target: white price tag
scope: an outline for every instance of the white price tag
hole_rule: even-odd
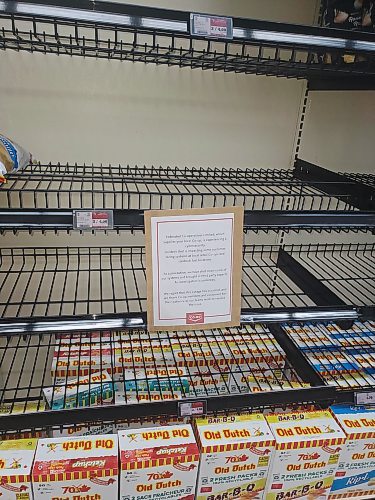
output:
[[[357,405],[370,406],[375,406],[375,391],[370,391],[372,392],[359,392],[355,394],[355,400]]]
[[[78,230],[104,230],[113,229],[113,210],[76,210],[74,213],[74,228]]]
[[[190,14],[190,25],[191,35],[227,39],[233,39],[233,22],[232,18],[228,17],[211,16],[207,15],[197,14]]]
[[[206,414],[207,413],[206,406],[206,401],[197,401],[195,402],[189,402],[179,403],[179,411],[180,417],[197,416],[201,416]]]

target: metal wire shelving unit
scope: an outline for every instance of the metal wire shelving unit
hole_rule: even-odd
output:
[[[331,85],[332,79],[339,79],[350,85],[366,82],[367,87],[375,73],[374,59],[375,39],[371,33],[353,33],[321,28],[260,21],[233,17],[233,38],[224,40],[199,37],[191,33],[189,12],[143,7],[100,1],[61,1],[25,0],[21,2],[4,2],[0,7],[2,26],[0,33],[0,48],[49,54],[102,58],[114,60],[149,63],[187,68],[251,74],[258,74],[310,79],[316,84]],[[349,64],[325,64],[323,55],[327,52],[338,56],[345,54],[361,55],[360,62]]]
[[[0,432],[165,415],[179,415],[181,402],[203,401],[207,412],[250,410],[286,405],[329,404],[334,401],[353,401],[356,391],[374,389],[373,375],[352,374],[342,382],[318,370],[313,358],[330,360],[324,348],[318,358],[313,344],[317,333],[309,323],[301,342],[285,326],[312,322],[325,336],[327,322],[335,329],[344,329],[350,337],[353,321],[375,318],[373,283],[375,276],[373,231],[375,227],[374,176],[333,172],[297,159],[293,170],[150,167],[118,165],[46,164],[31,165],[20,175],[9,175],[8,183],[0,188],[0,232],[74,232],[74,212],[81,209],[112,210],[115,232],[144,230],[143,210],[152,209],[237,206],[245,206],[244,227],[248,237],[243,248],[242,301],[241,328],[154,335],[147,331],[145,265],[145,252],[143,244],[92,246],[0,248],[0,411]],[[233,40],[220,40],[195,36],[190,31],[190,13],[96,1],[26,0],[0,3],[0,49],[159,64],[184,68],[307,79],[312,90],[349,88],[375,88],[375,35],[233,18]],[[77,408],[81,383],[67,378],[78,365],[86,377],[99,370],[109,370],[122,394],[122,403],[93,401],[84,408]],[[61,391],[60,383],[77,389],[68,409],[65,396],[61,409],[44,409],[44,390],[52,389],[52,402]],[[325,64],[325,53],[357,55],[353,64]],[[280,237],[277,244],[256,244],[250,239],[259,232]],[[288,243],[286,236],[313,234],[312,244]],[[349,236],[351,243],[332,242],[332,235]],[[136,389],[128,391],[127,371],[134,371],[131,382]],[[59,375],[50,368],[61,361]],[[151,379],[158,389],[150,392]],[[339,353],[334,361],[340,363]]]

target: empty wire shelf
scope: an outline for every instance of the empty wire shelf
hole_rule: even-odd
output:
[[[343,173],[346,177],[351,179],[352,180],[356,181],[371,187],[375,189],[375,174],[367,173]]]
[[[19,318],[122,313],[143,313],[146,309],[145,247],[78,248],[9,248],[0,250],[0,318]],[[374,304],[374,244],[317,244],[313,245],[290,245],[282,252],[279,246],[257,246],[245,245],[243,252],[242,309],[276,308],[281,307],[297,308],[318,305],[344,305],[357,306]],[[316,300],[316,290],[319,284],[323,285],[322,299],[327,287],[333,292],[323,304]],[[318,281],[313,286],[301,276],[306,268]],[[291,265],[298,274],[291,277],[285,263],[285,256],[292,259],[287,265]]]
[[[190,35],[190,13],[97,1],[93,4],[77,5],[73,8],[67,8],[66,2],[56,0],[43,5],[30,1],[25,5],[19,2],[16,9],[7,2],[0,4],[1,27],[0,32],[0,48],[52,54],[112,59],[218,71],[306,78],[332,77],[338,75],[351,78],[362,75],[371,75],[375,73],[374,57],[375,43],[372,34],[350,32],[234,18],[233,40],[204,39]],[[341,56],[348,53],[362,56],[351,63],[327,64],[325,60],[342,60]],[[337,56],[325,58],[325,54]]]
[[[350,194],[346,194],[345,182],[342,183],[340,199],[321,190],[325,186],[316,182],[305,182],[294,178],[292,171],[271,169],[245,169],[161,168],[149,167],[68,165],[54,164],[29,166],[22,173],[9,175],[7,184],[3,185],[0,191],[0,208],[72,209],[93,208],[146,210],[151,209],[170,209],[216,207],[239,205],[244,206],[245,210],[312,210],[319,211],[353,210],[350,201]]]
[[[49,248],[1,249],[0,282],[0,318],[45,316],[51,316],[141,312],[146,310],[145,247],[75,248],[69,248]],[[256,308],[309,306],[315,304],[288,277],[280,273],[276,282],[276,269],[278,246],[248,246],[244,247],[243,262],[242,291],[242,304],[244,308]]]
[[[345,304],[350,304],[358,306],[366,306],[375,304],[375,290],[374,286],[375,280],[375,244],[327,244],[325,245],[313,244],[308,245],[285,247],[285,249],[296,261],[301,263],[306,268],[322,283],[338,296]]]
[[[58,336],[47,334],[43,336],[31,335],[0,338],[0,365],[1,375],[0,406],[7,409],[0,415],[0,430],[21,429],[90,421],[107,420],[163,414],[178,414],[178,402],[186,400],[205,400],[208,412],[260,405],[273,405],[300,402],[322,401],[329,396],[330,387],[310,387],[309,373],[298,375],[287,356],[266,326],[257,325],[253,327],[234,328],[221,330],[149,334],[145,331],[98,332],[91,334],[80,333]],[[106,373],[107,381],[98,376]],[[91,396],[85,399],[84,391]]]

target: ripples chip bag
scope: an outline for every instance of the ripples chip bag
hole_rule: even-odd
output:
[[[0,134],[0,184],[6,182],[6,174],[14,173],[23,169],[32,161],[32,157],[30,153],[25,150],[15,142]]]

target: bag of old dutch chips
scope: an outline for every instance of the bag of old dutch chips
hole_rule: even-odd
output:
[[[15,142],[0,134],[0,184],[6,182],[6,175],[15,172],[20,171],[26,167],[32,161],[32,157],[30,153],[25,150]]]

